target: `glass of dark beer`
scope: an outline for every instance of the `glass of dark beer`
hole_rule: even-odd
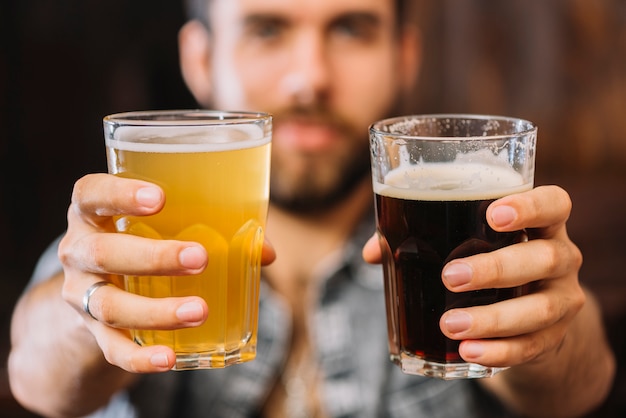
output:
[[[492,289],[458,293],[447,290],[442,281],[442,268],[453,259],[495,250],[527,239],[524,231],[501,233],[490,228],[486,219],[486,210],[490,203],[503,196],[528,190],[533,187],[537,128],[529,121],[514,118],[494,116],[445,114],[396,117],[376,122],[370,128],[370,145],[378,234],[382,249],[390,358],[406,373],[449,379],[487,377],[503,370],[465,362],[458,354],[459,343],[444,336],[439,327],[441,315],[449,309],[490,304],[525,294],[525,287]]]

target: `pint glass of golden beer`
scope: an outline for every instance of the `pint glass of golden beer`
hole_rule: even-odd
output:
[[[210,311],[207,321],[199,327],[175,330],[132,330],[133,339],[140,345],[166,345],[172,347],[177,355],[175,370],[220,368],[254,359],[256,351],[261,251],[269,198],[269,172],[272,118],[267,114],[194,110],[190,111],[151,111],[114,114],[103,118],[109,172],[118,176],[150,181],[164,189],[167,202],[158,214],[144,217],[122,216],[115,221],[117,231],[153,239],[174,239],[201,243],[208,253],[209,263],[203,274],[188,276],[125,276],[126,291],[153,298],[196,295],[205,299]]]

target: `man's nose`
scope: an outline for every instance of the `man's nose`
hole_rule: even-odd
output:
[[[285,87],[292,96],[301,104],[310,104],[324,97],[328,92],[330,85],[330,63],[325,41],[323,36],[311,33],[302,33],[293,47],[292,54],[292,61],[290,62],[289,69],[284,79]]]

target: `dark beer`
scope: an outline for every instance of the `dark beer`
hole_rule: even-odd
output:
[[[375,187],[377,216],[383,251],[390,348],[393,360],[399,363],[400,355],[414,357],[434,363],[450,363],[463,362],[458,353],[459,342],[446,338],[439,328],[440,318],[445,311],[455,308],[490,304],[522,294],[521,288],[494,289],[457,293],[449,292],[443,284],[441,275],[443,266],[453,259],[491,251],[524,240],[524,232],[499,233],[490,228],[486,219],[486,209],[495,198],[531,187],[520,184],[519,176],[511,176],[488,167],[479,181],[463,185],[448,177],[441,182],[434,182],[424,189],[408,187],[407,180],[414,185],[420,182],[420,176],[426,176],[431,179],[440,175],[441,164],[436,170],[395,173],[398,181],[388,178],[384,186],[379,184]],[[394,184],[402,186],[397,189]]]

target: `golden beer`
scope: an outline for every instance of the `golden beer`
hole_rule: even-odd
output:
[[[206,248],[209,261],[204,273],[190,276],[125,276],[126,291],[153,298],[196,295],[205,299],[209,308],[208,320],[198,327],[175,330],[133,330],[133,339],[141,345],[166,345],[172,347],[177,356],[176,369],[223,367],[253,359],[256,353],[258,302],[261,254],[269,193],[270,126],[225,127],[201,129],[171,128],[165,136],[159,136],[164,127],[144,129],[141,138],[130,135],[131,140],[107,139],[107,149],[110,172],[120,176],[142,179],[159,185],[165,191],[166,203],[158,214],[145,217],[124,216],[116,219],[116,228],[120,232],[156,239],[171,239],[198,242]]]

